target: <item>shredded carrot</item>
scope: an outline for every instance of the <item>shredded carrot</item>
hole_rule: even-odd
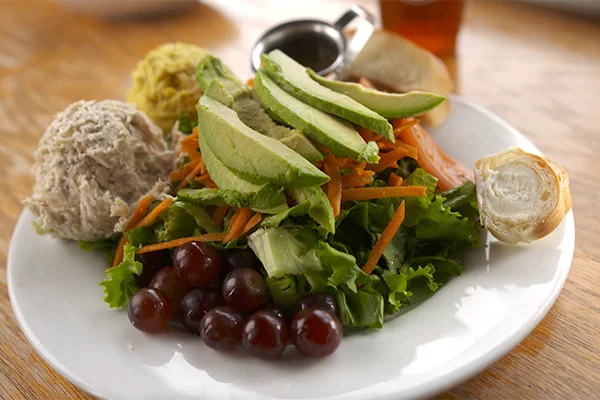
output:
[[[358,163],[355,169],[359,172],[363,172],[367,165],[367,163],[365,162],[360,162],[362,163]]]
[[[404,130],[410,128],[415,125],[416,125],[421,121],[417,118],[400,118],[393,121],[393,132],[396,137]]]
[[[171,173],[170,178],[171,182],[175,182],[180,181],[184,179],[202,160],[200,158],[193,160],[183,165],[180,169],[176,170]]]
[[[261,222],[262,218],[262,214],[257,212],[252,217],[244,226],[240,236],[241,237],[243,236],[256,226],[257,224]]]
[[[378,164],[371,164],[367,167],[371,170],[377,173],[382,171],[395,165],[397,169],[397,164],[395,164],[398,160],[408,155],[407,151],[403,147],[399,147],[392,151],[382,155],[380,159]]]
[[[246,207],[237,210],[232,217],[230,223],[229,230],[225,236],[224,241],[226,243],[230,241],[238,238],[241,234],[245,225],[246,225],[252,216],[253,211]]]
[[[183,152],[185,152],[190,160],[193,160],[201,158],[201,153],[198,151],[199,147],[199,143],[197,139],[183,144],[182,144],[181,148]]]
[[[389,177],[388,180],[388,186],[399,186],[402,184],[403,180],[403,179],[396,174],[392,172]]]
[[[190,181],[196,176],[204,170],[205,170],[205,166],[203,161],[201,160],[192,171],[188,173],[185,178],[181,181],[174,191],[176,193],[180,190],[187,186]]]
[[[365,264],[361,269],[368,275],[372,272],[384,251],[387,246],[391,241],[400,227],[405,217],[405,206],[403,201],[400,205],[389,223],[375,244]]]
[[[426,196],[426,186],[405,186],[391,187],[386,187],[355,188],[351,188],[342,190],[342,202],[350,201],[367,200],[380,198],[399,197],[422,197]]]
[[[152,196],[148,195],[141,199],[135,209],[125,229],[125,232],[129,230],[134,228],[143,218],[150,206],[152,202]]]
[[[214,224],[218,227],[222,226],[225,217],[229,211],[230,210],[230,206],[226,205],[222,206],[218,206],[215,210],[211,219]]]
[[[135,227],[143,218],[151,204],[152,200],[152,196],[145,196],[140,200],[135,209],[124,231],[124,233]],[[124,255],[124,246],[127,241],[127,237],[123,234],[118,243],[116,252],[113,261],[112,266],[114,267],[118,265],[123,261]]]
[[[118,265],[123,261],[124,257],[124,245],[125,245],[127,241],[127,237],[123,234],[118,243],[117,246],[116,252],[113,260],[112,267],[116,267]]]
[[[333,211],[334,218],[340,214],[341,208],[341,198],[342,186],[340,172],[339,167],[334,156],[330,154],[324,159],[324,163],[325,173],[330,177],[330,181],[327,184],[327,195]]]
[[[200,182],[209,181],[211,179],[209,174],[206,172],[201,175],[195,178],[196,181]]]
[[[246,83],[247,86],[252,87],[254,86],[254,80],[253,78],[249,78]]]
[[[205,180],[204,184],[207,188],[216,189],[218,189],[218,186],[210,179],[206,181]]]
[[[372,177],[375,173],[376,172],[368,170],[366,171],[356,171],[356,170],[352,172],[352,173],[344,175],[341,177],[342,183],[365,178]]]
[[[394,145],[389,141],[379,140],[381,141],[377,141],[377,145],[380,151],[391,151],[395,149]]]
[[[367,142],[374,140],[375,135],[372,131],[368,129],[363,127],[359,127],[357,130],[361,137]]]
[[[195,236],[184,238],[176,239],[171,241],[147,245],[140,248],[137,252],[137,254],[142,254],[156,251],[178,247],[190,242],[195,241],[205,242],[206,241],[212,241],[216,242],[224,240],[225,234],[223,233],[211,233],[199,236]]]
[[[192,129],[192,133],[187,136],[181,140],[180,144],[183,145],[190,142],[197,141],[198,141],[198,129],[199,128],[195,127]]]
[[[414,160],[418,160],[418,152],[417,148],[407,144],[400,140],[397,140],[395,144],[395,148],[399,148],[400,147],[404,148],[407,152],[407,156],[414,159]]]
[[[171,197],[168,197],[160,203],[145,217],[136,225],[136,228],[147,226],[153,222],[156,218],[172,204],[175,199]]]
[[[345,182],[342,183],[342,188],[345,189],[349,188],[362,187],[373,182],[373,177],[365,177],[367,178],[358,179]]]

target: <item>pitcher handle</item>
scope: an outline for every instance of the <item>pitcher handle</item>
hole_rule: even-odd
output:
[[[361,22],[353,37],[347,45],[343,61],[340,66],[334,73],[334,78],[341,80],[347,79],[349,71],[350,65],[357,57],[372,34],[374,30],[375,19],[372,13],[358,5],[355,4],[335,22],[334,26],[341,31],[345,27],[353,20],[360,18]]]

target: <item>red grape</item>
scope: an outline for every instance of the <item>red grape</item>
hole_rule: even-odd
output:
[[[194,287],[202,287],[209,286],[216,282],[219,276],[221,264],[221,259],[217,250],[202,242],[191,242],[181,246],[175,251],[173,263],[178,276],[186,283]]]
[[[135,255],[135,260],[141,263],[143,267],[141,275],[134,275],[134,278],[139,287],[147,287],[157,272],[164,268],[172,265],[172,258],[169,250],[158,251]]]
[[[284,311],[283,307],[275,303],[267,303],[262,309],[262,310],[274,313],[276,315],[280,318],[285,321],[287,321],[285,310]]]
[[[205,288],[197,288],[190,291],[183,299],[180,304],[180,315],[181,321],[185,328],[191,333],[196,335],[200,335],[200,324],[203,317],[211,310],[216,307],[224,305],[224,302],[218,289],[210,287]]]
[[[189,287],[181,281],[177,275],[173,267],[168,267],[158,271],[150,283],[150,287],[154,288],[159,290],[167,296],[171,302],[172,310],[174,314],[179,312],[179,306],[183,297],[189,292]]]
[[[313,308],[300,311],[294,317],[291,324],[291,340],[301,353],[313,357],[322,357],[332,354],[340,345],[343,334],[343,328],[338,318],[329,312],[319,308]]]
[[[232,250],[227,250],[222,253],[222,264],[223,270],[227,273],[231,272],[234,269],[244,267],[250,268],[259,271],[261,266],[261,264],[259,260],[251,249],[230,249]]]
[[[205,344],[214,349],[221,350],[233,350],[241,341],[244,318],[242,314],[229,307],[220,306],[212,309],[202,318],[200,326],[200,334]]]
[[[289,341],[289,328],[283,319],[271,312],[262,310],[254,313],[249,317],[244,327],[242,335],[242,345],[251,355],[265,359],[273,359],[281,356]]]
[[[165,328],[171,316],[171,306],[168,298],[165,294],[158,290],[153,288],[144,288],[137,291],[132,297],[128,305],[128,316],[132,325],[143,332],[152,333],[159,332]]]
[[[328,311],[337,316],[337,306],[336,302],[332,296],[328,294],[324,293],[316,293],[305,296],[299,300],[296,304],[295,311],[297,313],[300,311],[311,308],[320,308],[326,311]]]
[[[248,312],[254,310],[264,302],[266,298],[266,285],[261,275],[254,270],[245,267],[235,269],[228,274],[223,281],[222,290],[222,295],[227,305],[241,312]]]

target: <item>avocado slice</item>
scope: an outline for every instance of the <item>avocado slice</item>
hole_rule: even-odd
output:
[[[304,158],[275,139],[262,135],[248,127],[241,121],[236,113],[219,102],[207,96],[202,96],[198,105],[199,122],[198,127],[199,134],[203,135],[207,145],[218,159],[233,172],[240,177],[257,184],[272,183],[279,186],[288,187],[295,187],[318,186],[328,181],[330,178]]]
[[[393,128],[385,118],[345,95],[336,92],[315,82],[307,73],[306,68],[279,50],[274,50],[267,54],[262,54],[263,68],[277,84],[287,92],[306,103],[322,111],[332,114],[369,129],[394,142]]]
[[[205,133],[199,133],[200,148],[206,168],[212,179],[218,185],[220,192],[215,194],[205,193],[195,195],[196,200],[202,199],[206,202],[209,197],[212,200],[221,199],[228,205],[236,207],[248,207],[256,211],[268,214],[276,214],[284,211],[288,209],[287,202],[282,188],[270,183],[267,183],[261,186],[247,181],[239,177],[225,166],[214,154],[208,145],[205,139]],[[221,205],[219,204],[209,204],[212,205]]]
[[[323,154],[301,131],[277,125],[255,99],[251,90],[239,81],[231,71],[222,63],[220,59],[212,55],[207,55],[200,62],[196,71],[196,78],[205,95],[217,100],[238,113],[238,117],[247,125],[253,129],[267,136],[277,139],[301,155],[312,163],[318,162],[324,158]]]
[[[336,156],[347,157],[370,163],[378,163],[378,146],[373,142],[367,144],[353,127],[348,122],[319,110],[299,100],[282,89],[261,69],[256,74],[254,83],[255,89],[262,103],[268,108],[272,110],[286,122],[303,132],[316,142],[333,152]]]
[[[338,93],[344,94],[384,117],[389,118],[412,117],[421,115],[433,109],[445,101],[445,97],[432,93],[417,91],[413,91],[404,94],[390,93],[383,92],[365,87],[357,83],[337,81],[325,78],[320,76],[310,68],[307,69],[309,76],[320,84]]]
[[[234,102],[232,107],[237,113],[241,121],[253,129],[265,135],[278,140],[285,145],[298,153],[312,163],[320,161],[324,158],[324,154],[319,150],[317,146],[313,143],[298,129],[292,129],[275,123],[258,102],[251,98],[243,98],[238,99]]]

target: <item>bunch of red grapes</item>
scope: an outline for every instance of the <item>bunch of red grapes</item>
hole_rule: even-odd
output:
[[[268,359],[280,357],[290,341],[305,355],[315,357],[327,356],[337,350],[343,335],[343,328],[337,316],[337,306],[332,296],[324,293],[311,294],[299,300],[292,317],[288,318],[283,308],[272,302],[267,302],[267,288],[261,273],[262,265],[250,249],[240,249],[219,251],[202,242],[191,242],[176,249],[173,255],[167,250],[143,254],[136,256],[143,266],[143,273],[135,279],[142,288],[133,295],[128,306],[128,316],[133,326],[144,332],[152,333],[164,330],[173,317],[178,318],[188,332],[200,336],[206,345],[219,351],[231,351],[241,346],[253,356]]]

